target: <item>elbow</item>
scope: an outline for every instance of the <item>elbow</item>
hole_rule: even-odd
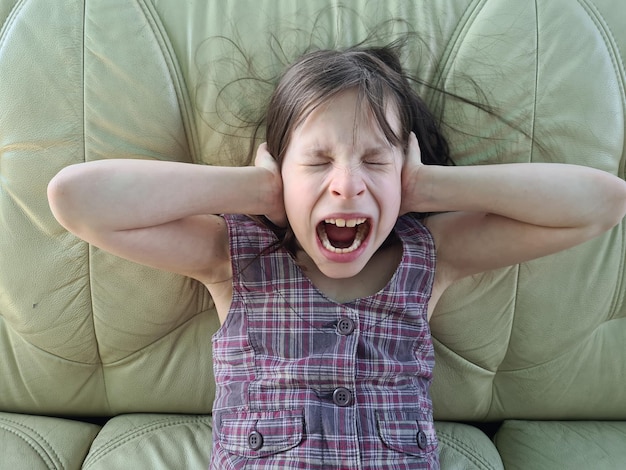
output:
[[[626,181],[610,173],[598,169],[585,168],[583,178],[573,188],[577,196],[578,202],[572,208],[577,220],[569,227],[578,230],[583,241],[598,237],[621,223],[626,215]]]
[[[50,209],[56,220],[66,229],[73,232],[72,227],[72,219],[71,215],[74,198],[72,196],[75,178],[73,174],[72,167],[66,167],[54,176],[47,185],[47,198]]]
[[[622,222],[626,214],[626,182],[618,177],[609,175],[608,181],[603,182],[606,193],[603,203],[598,209],[596,216],[598,227],[598,232],[602,233],[609,230]]]

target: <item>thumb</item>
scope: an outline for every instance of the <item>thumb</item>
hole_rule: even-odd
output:
[[[273,202],[269,204],[264,215],[273,223],[279,227],[283,227],[287,226],[287,220],[284,207],[282,179],[279,166],[275,159],[269,152],[265,142],[258,147],[255,159],[255,167],[267,170],[272,174],[272,181],[270,191],[273,196],[272,198]]]
[[[421,158],[421,151],[418,140],[414,132],[411,132],[409,136],[409,140],[406,155],[405,166],[420,166],[423,164]]]
[[[267,143],[263,142],[258,148],[255,156],[254,165],[257,167],[261,167],[266,169],[273,173],[279,173],[279,168],[277,163],[273,156],[268,151]]]

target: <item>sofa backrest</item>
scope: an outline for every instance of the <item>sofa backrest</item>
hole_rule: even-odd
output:
[[[87,160],[129,157],[172,160],[205,164],[244,165],[251,129],[246,123],[256,117],[272,87],[257,78],[271,78],[307,47],[342,47],[361,41],[373,30],[379,43],[413,30],[404,62],[408,70],[432,85],[494,106],[500,118],[416,84],[430,108],[443,116],[457,165],[551,160],[593,166],[624,177],[624,137],[626,12],[610,0],[535,0],[350,1],[340,8],[331,0],[299,2],[267,0],[210,1],[174,0],[0,0],[0,410],[41,414],[107,416],[127,412],[210,412],[214,388],[211,367],[211,336],[219,327],[210,296],[197,281],[132,264],[93,248],[64,231],[51,214],[46,201],[46,184],[63,166]],[[431,324],[438,358],[432,392],[437,419],[494,420],[505,418],[626,418],[625,360],[626,304],[624,289],[624,222],[604,236],[557,255],[464,280],[446,292]]]

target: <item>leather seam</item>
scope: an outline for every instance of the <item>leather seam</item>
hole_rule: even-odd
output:
[[[0,428],[20,438],[40,456],[42,460],[48,463],[49,468],[59,469],[63,468],[60,457],[51,444],[40,434],[32,428],[16,421],[5,418],[0,418]],[[29,431],[31,435],[23,431],[25,430]],[[41,444],[41,443],[45,443],[45,447]],[[31,436],[34,436],[38,439],[35,439]]]
[[[212,429],[210,417],[192,417],[190,418],[182,418],[172,421],[166,419],[144,425],[134,429],[116,437],[105,445],[93,452],[90,452],[84,462],[83,469],[86,469],[100,460],[113,451],[138,438],[159,430],[192,423],[208,424]]]
[[[7,18],[0,29],[0,50],[2,49],[7,33],[20,15],[20,12],[24,7],[28,0],[21,0],[14,5]]]
[[[441,431],[437,431],[438,438],[444,437],[439,442],[445,441],[446,446],[461,454],[465,457],[472,463],[481,469],[490,470],[496,470],[496,467],[491,465],[478,454],[472,451],[472,448],[464,442],[452,435]]]
[[[166,65],[171,83],[176,93],[178,104],[180,108],[181,120],[188,140],[191,161],[195,163],[198,159],[196,154],[199,147],[198,138],[194,129],[192,107],[188,99],[187,88],[177,61],[176,56],[166,31],[154,6],[149,4],[146,0],[136,0],[138,6],[141,10],[149,26],[161,52],[161,56]]]

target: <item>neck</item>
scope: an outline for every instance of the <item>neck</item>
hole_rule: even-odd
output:
[[[362,298],[374,295],[386,287],[397,269],[402,257],[402,243],[398,240],[392,243],[387,243],[381,247],[358,274],[349,278],[331,278],[323,274],[312,260],[302,249],[296,253],[296,260],[304,273],[318,290],[330,299],[338,303],[347,303]]]

